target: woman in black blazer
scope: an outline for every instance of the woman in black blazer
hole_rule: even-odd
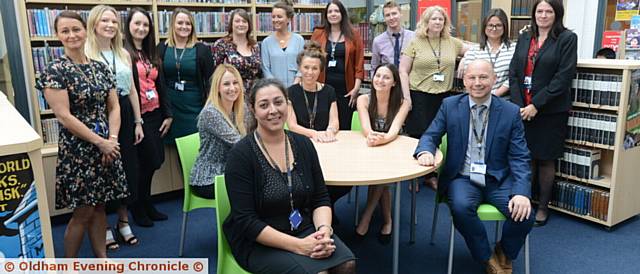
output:
[[[532,157],[532,172],[540,187],[539,205],[536,217],[536,225],[540,226],[545,225],[548,217],[548,203],[551,197],[555,173],[555,160],[562,156],[564,149],[564,141],[566,136],[569,111],[571,105],[570,88],[576,71],[577,55],[577,35],[566,28],[562,23],[564,12],[561,0],[539,0],[534,4],[530,30],[520,35],[516,46],[514,55],[510,65],[510,86],[511,100],[521,108],[520,112],[525,126],[525,135]]]

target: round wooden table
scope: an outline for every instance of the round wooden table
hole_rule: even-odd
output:
[[[420,166],[412,156],[418,143],[417,139],[404,136],[400,136],[392,142],[385,145],[373,147],[367,146],[365,137],[358,131],[341,131],[336,135],[337,141],[330,143],[320,143],[314,142],[319,158],[326,184],[334,186],[349,186],[374,185],[396,183],[394,203],[393,234],[393,273],[398,274],[399,244],[400,198],[401,182],[417,178],[432,172],[439,166],[442,160],[442,154],[438,150],[436,154],[436,166]]]

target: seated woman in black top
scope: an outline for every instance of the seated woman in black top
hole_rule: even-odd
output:
[[[360,96],[357,100],[357,107],[362,127],[362,132],[366,139],[367,145],[372,147],[386,144],[396,139],[401,130],[410,108],[410,103],[404,100],[402,90],[400,84],[400,79],[397,67],[393,64],[382,64],[376,68],[372,81],[373,87],[371,94],[364,96]],[[391,214],[391,196],[389,190],[389,186],[383,185],[374,185],[368,187],[368,198],[366,208],[356,229],[356,238],[362,238],[367,233],[372,216],[377,204],[380,203],[381,212],[384,218],[384,223],[379,233],[379,241],[384,244],[389,243],[391,238],[392,221]]]
[[[335,141],[335,135],[339,126],[339,119],[334,87],[318,82],[318,78],[323,68],[326,61],[326,55],[319,44],[314,41],[310,41],[305,44],[304,49],[297,57],[297,62],[299,67],[299,71],[302,75],[300,83],[292,85],[288,89],[291,104],[289,116],[287,120],[288,125],[291,131],[304,135],[318,142],[330,142]]]
[[[229,153],[225,173],[226,184],[231,205],[231,213],[224,222],[223,230],[229,242],[233,254],[240,266],[253,273],[316,273],[327,270],[331,273],[355,273],[354,255],[338,237],[332,234],[330,202],[316,151],[310,140],[304,136],[284,130],[284,123],[288,113],[287,94],[282,84],[275,79],[259,79],[253,86],[248,99],[250,108],[257,121],[257,128],[237,143]]]

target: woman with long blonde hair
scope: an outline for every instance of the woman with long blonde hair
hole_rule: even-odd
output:
[[[89,58],[105,63],[116,81],[116,88],[119,99],[121,124],[119,134],[110,136],[118,141],[121,147],[122,161],[131,195],[126,199],[115,201],[107,207],[117,208],[118,219],[116,227],[116,234],[120,240],[129,245],[138,245],[138,240],[132,232],[128,222],[128,216],[127,205],[133,202],[137,197],[137,185],[138,181],[137,166],[137,153],[135,145],[141,142],[144,136],[142,125],[143,121],[141,115],[138,94],[134,84],[131,66],[131,58],[128,52],[124,49],[122,37],[120,30],[120,23],[119,13],[112,7],[104,5],[96,5],[89,13],[87,28],[87,41],[85,45],[85,53]],[[115,250],[119,248],[118,243],[114,240],[112,229],[107,229],[106,236],[106,245],[109,250]]]
[[[412,107],[405,124],[406,133],[411,137],[419,138],[429,126],[436,115],[444,98],[450,96],[453,85],[454,71],[456,58],[464,55],[467,48],[461,40],[451,36],[451,23],[447,12],[441,6],[431,6],[423,12],[415,32],[416,36],[402,52],[399,65],[399,71],[404,97],[410,101]],[[424,182],[433,188],[437,188],[437,180],[435,175],[426,175],[429,179]]]
[[[200,197],[214,199],[214,176],[223,174],[226,162],[227,154],[234,144],[246,134],[244,92],[243,82],[239,72],[232,64],[221,64],[216,67],[211,79],[211,88],[205,105],[198,118],[198,126],[201,143],[199,153],[191,172],[190,186],[193,193]]]

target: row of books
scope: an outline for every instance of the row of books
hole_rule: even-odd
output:
[[[578,102],[590,104],[601,105],[618,106],[620,102],[620,95],[622,88],[622,75],[613,74],[591,73],[578,72],[572,83],[571,94],[574,102]]]
[[[290,26],[290,30],[294,32],[312,32],[316,26],[321,24],[322,17],[322,13],[296,13],[292,19]],[[257,14],[256,25],[256,29],[260,32],[269,32],[273,31],[273,27],[271,17],[272,13],[261,12]]]
[[[52,47],[46,46],[44,47],[33,47],[31,51],[32,51],[34,70],[37,75],[44,71],[48,63],[56,58],[61,57],[64,53],[64,47]]]
[[[294,4],[313,5],[323,5],[329,2],[329,0],[294,0],[293,2]],[[256,3],[259,4],[272,4],[278,2],[278,0],[256,0]]]
[[[57,119],[55,118],[50,118],[48,119],[44,119],[40,122],[42,122],[42,131],[43,139],[45,144],[57,144],[58,142],[59,130],[59,124]]]
[[[511,20],[510,25],[510,32],[509,32],[511,40],[515,41],[518,39],[520,30],[524,28],[530,24],[530,20],[528,19],[518,19],[516,20]]]
[[[511,16],[529,16],[531,13],[535,0],[512,0],[511,9]]]
[[[65,10],[61,9],[54,9],[44,8],[42,9],[28,9],[27,14],[30,36],[33,37],[50,37],[55,35],[54,24],[55,17],[61,12]],[[86,22],[88,18],[90,10],[72,10],[79,14]],[[126,16],[127,18],[129,7],[125,10],[118,11],[121,22],[126,22]]]
[[[613,146],[615,141],[616,127],[617,116],[615,115],[584,111],[572,110],[569,114],[568,124],[569,132],[568,139],[576,141],[582,141],[605,145],[608,146]]]
[[[232,4],[248,4],[250,0],[161,0],[162,2],[177,3],[213,3]]]
[[[553,196],[551,203],[552,205],[575,213],[581,215],[590,216],[603,221],[607,221],[608,216],[609,192],[590,187],[577,184],[566,181],[559,181],[554,185]]]
[[[195,18],[195,23],[194,27],[197,34],[211,34],[226,33],[230,14],[229,12],[215,12],[192,11],[192,13]],[[158,11],[158,30],[161,35],[167,35],[171,19],[172,11],[162,10],[164,11]]]
[[[371,45],[373,41],[373,37],[371,36],[370,29],[370,24],[368,23],[360,23],[357,25],[357,29],[363,41],[365,49],[365,52],[371,52]]]
[[[40,111],[44,111],[50,109],[50,108],[46,100],[45,99],[44,95],[41,90],[36,89],[37,96],[39,109]]]
[[[601,149],[585,148],[574,146],[565,146],[563,157],[557,160],[557,170],[561,173],[567,175],[585,179],[600,179],[599,172],[601,153]]]

